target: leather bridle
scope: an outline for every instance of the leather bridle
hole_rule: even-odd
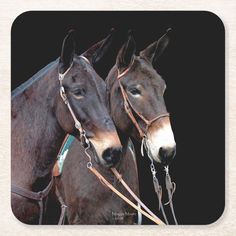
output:
[[[80,141],[82,145],[85,149],[85,153],[88,157],[89,158],[89,162],[87,163],[87,167],[93,166],[92,165],[91,158],[87,151],[91,146],[91,144],[89,140],[86,135],[86,131],[83,128],[79,120],[77,119],[75,114],[70,104],[68,99],[62,82],[65,76],[73,66],[73,62],[71,65],[63,74],[59,73],[60,91],[60,95],[63,101],[68,108],[71,115],[73,119],[75,124],[74,123],[75,129],[77,129],[79,131],[80,139]],[[86,61],[89,64],[91,64],[89,60],[85,57],[81,55],[79,57]]]
[[[65,90],[62,82],[66,74],[69,72],[73,65],[73,62],[70,67],[62,74],[63,73],[59,73],[60,92],[60,95],[63,101],[68,108],[71,115],[73,119],[75,124],[74,123],[75,128],[79,131],[80,139],[80,141],[84,147],[88,147],[89,143],[90,143],[86,135],[86,131],[83,128],[79,120],[77,119],[75,114],[72,108],[65,92]],[[79,56],[79,57],[84,59],[86,62],[90,64],[89,60],[85,57],[83,56]]]
[[[154,121],[156,121],[161,118],[165,117],[169,117],[170,115],[168,112],[161,114],[157,116],[151,120],[146,119],[141,113],[136,110],[130,101],[126,92],[120,80],[124,76],[129,72],[133,64],[134,60],[133,60],[129,67],[124,71],[121,74],[118,69],[118,75],[117,77],[119,85],[123,99],[124,108],[126,112],[133,124],[135,126],[139,133],[140,138],[142,139],[146,138],[148,129]],[[145,130],[142,129],[138,123],[134,115],[134,112],[145,124],[146,125]]]

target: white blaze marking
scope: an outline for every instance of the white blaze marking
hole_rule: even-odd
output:
[[[176,145],[172,129],[170,123],[166,123],[168,124],[164,124],[163,126],[152,133],[148,133],[147,136],[147,145],[149,146],[152,156],[157,162],[161,162],[159,155],[159,151],[161,147],[168,148],[174,148]]]

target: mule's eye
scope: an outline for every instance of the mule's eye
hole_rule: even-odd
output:
[[[84,96],[85,92],[84,89],[78,88],[80,89],[77,89],[73,90],[73,94],[78,97]]]
[[[136,88],[132,88],[128,90],[130,91],[129,92],[133,95],[140,95],[141,93],[142,92],[138,89]]]

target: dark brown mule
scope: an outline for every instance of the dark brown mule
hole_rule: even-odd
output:
[[[171,130],[169,118],[164,102],[163,96],[165,88],[165,82],[152,66],[152,61],[156,59],[162,52],[168,43],[168,36],[164,35],[161,39],[151,45],[141,52],[139,56],[135,56],[135,43],[131,33],[128,39],[121,49],[118,55],[116,64],[110,72],[106,80],[110,112],[117,128],[123,147],[123,157],[117,168],[122,175],[124,179],[137,195],[138,193],[138,179],[136,167],[136,162],[132,155],[129,143],[129,137],[134,138],[140,142],[139,149],[141,144],[142,137],[139,136],[143,133],[147,136],[147,142],[150,142],[152,154],[155,161],[167,164],[174,155],[175,151],[175,144],[173,135]],[[100,184],[99,185],[97,179],[86,168],[87,159],[85,155],[78,156],[77,152],[82,152],[82,148],[76,140],[69,151],[64,164],[62,175],[58,182],[59,189],[67,207],[67,215],[69,224],[130,224],[134,223],[135,215],[135,211],[129,207],[126,203],[119,199],[112,193]],[[96,164],[95,167],[114,184],[116,188],[127,195],[120,183],[115,180],[112,173]],[[127,95],[126,99],[130,104],[133,115],[133,121],[124,109],[125,99],[121,90]],[[142,120],[148,120],[152,121],[146,131],[146,123]],[[141,131],[138,133],[137,124]],[[137,122],[136,126],[133,124]]]
[[[169,31],[160,38],[139,53],[139,56],[135,56],[135,42],[131,33],[128,40],[119,53],[116,64],[110,72],[106,81],[110,99],[110,112],[116,126],[122,143],[129,137],[132,139],[135,147],[136,158],[139,163],[138,167],[144,167],[140,165],[140,159],[143,156],[149,157],[151,164],[150,166],[153,177],[154,186],[159,196],[160,206],[166,222],[168,224],[161,201],[161,196],[160,187],[156,175],[154,163],[160,163],[167,167],[175,155],[176,149],[176,144],[174,138],[168,113],[165,105],[164,94],[166,87],[165,82],[155,69],[154,66],[165,49],[169,42]]]
[[[98,161],[105,165],[110,166],[117,162],[120,157],[121,145],[113,123],[104,104],[104,98],[105,88],[104,81],[97,75],[92,66],[95,63],[103,56],[110,44],[112,36],[110,34],[107,38],[96,44],[80,56],[75,56],[75,46],[73,38],[73,32],[70,32],[64,40],[60,60],[51,63],[25,83],[12,92],[12,106],[11,163],[11,175],[12,189],[11,202],[12,210],[17,219],[25,223],[36,224],[42,219],[42,203],[46,198],[37,201],[37,197],[42,197],[39,191],[43,191],[49,183],[51,179],[51,173],[56,157],[66,133],[72,134],[80,141],[80,135],[76,128],[72,115],[60,96],[60,84],[58,78],[59,74],[64,74],[64,78],[61,83],[61,87],[64,87],[67,98],[75,116],[81,123],[84,130],[86,131],[87,137],[93,144],[98,154]],[[36,200],[32,198],[37,194]]]
[[[135,56],[135,42],[131,33],[127,42],[120,51],[117,60],[116,66],[110,72],[106,81],[109,93],[110,101],[110,112],[113,119],[118,130],[119,136],[122,142],[130,136],[134,144],[136,156],[138,162],[139,172],[145,163],[141,160],[142,156],[148,157],[150,161],[150,167],[153,180],[154,188],[158,196],[159,204],[166,223],[168,222],[161,200],[162,192],[156,174],[156,168],[154,163],[160,163],[165,166],[166,174],[166,186],[169,198],[174,188],[168,173],[168,166],[175,155],[176,150],[176,146],[170,122],[169,115],[166,108],[164,98],[164,94],[166,87],[165,81],[161,77],[156,70],[154,66],[165,49],[169,42],[169,29],[166,34],[139,53],[139,56]],[[172,201],[170,201],[171,210],[176,224],[177,224],[173,208]],[[123,100],[123,106],[119,105]]]

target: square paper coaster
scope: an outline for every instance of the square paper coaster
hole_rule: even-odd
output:
[[[216,222],[224,211],[225,203],[225,32],[223,23],[217,15],[206,11],[78,11],[30,11],[22,14],[16,18],[12,26],[11,43],[12,132],[11,136],[12,144],[11,168],[13,189],[12,210],[22,222],[36,225],[40,220],[39,201],[29,194],[21,192],[25,190],[36,192],[44,190],[48,186],[50,174],[58,152],[57,148],[62,144],[62,135],[68,132],[80,139],[71,125],[74,121],[59,96],[59,81],[57,89],[50,89],[55,83],[47,80],[58,80],[58,72],[63,73],[71,69],[64,77],[63,85],[73,111],[89,136],[94,131],[90,126],[102,126],[103,119],[99,124],[90,122],[93,110],[99,114],[95,91],[100,92],[96,83],[90,89],[85,78],[97,74],[104,79],[115,64],[125,74],[121,81],[128,98],[129,108],[142,130],[146,128],[139,114],[150,120],[168,111],[170,115],[151,123],[147,134],[152,143],[150,147],[152,158],[163,163],[175,155],[169,166],[169,173],[174,184],[170,187],[173,193],[172,200],[178,224],[183,225],[207,225]],[[65,166],[60,166],[62,175],[57,177],[59,195],[67,206],[65,224],[138,224],[149,225],[155,223],[144,216],[138,220],[138,213],[131,208],[127,207],[93,176],[82,161],[73,162],[73,158],[66,157]],[[129,147],[136,152],[138,177],[135,177],[134,165],[125,159],[121,161],[124,168],[117,167],[130,186],[139,191],[140,198],[164,223],[164,218],[159,209],[158,199],[153,186],[153,180],[148,156],[140,157],[140,139],[137,135],[133,139],[134,147]],[[42,199],[42,224],[57,224],[61,210],[58,200],[52,193]],[[125,129],[127,136],[138,132],[130,115],[117,113],[111,106],[116,126],[127,126],[126,121],[133,127]],[[118,150],[110,148],[117,144],[112,144],[97,150],[98,160],[92,160],[101,172],[107,174],[99,158],[110,158]],[[162,190],[161,194],[163,203],[168,202],[164,166],[155,163],[157,174]],[[76,45],[75,51],[79,56],[89,48],[85,58],[74,58],[73,68],[69,67],[72,45],[70,37],[73,37]],[[120,89],[107,85],[108,93],[114,93],[113,99],[122,99]],[[174,224],[173,216],[169,204],[163,205],[169,224]],[[114,180],[108,173],[108,179],[123,193],[135,202],[125,191],[119,182]],[[97,50],[91,50],[91,46],[105,38]],[[111,42],[106,38],[112,28],[115,28]],[[115,101],[113,105],[125,112],[121,102],[119,107]],[[83,105],[90,99],[95,99],[92,105]],[[65,38],[70,29],[75,31]],[[121,138],[122,143],[127,144],[127,140]],[[91,142],[96,150],[96,142]],[[61,62],[58,67],[58,56]],[[81,146],[78,150],[84,152]],[[63,134],[57,134],[62,130]],[[66,151],[70,150],[70,144]]]

